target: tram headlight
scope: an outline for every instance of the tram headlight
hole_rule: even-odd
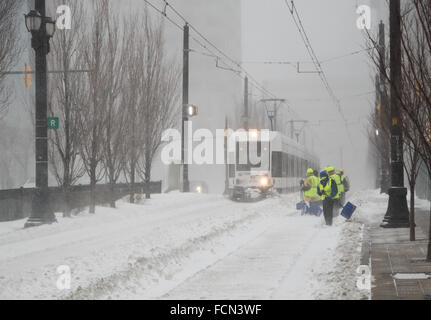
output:
[[[249,138],[252,140],[256,140],[258,138],[259,134],[258,130],[254,129],[250,130],[249,131]]]
[[[259,183],[261,187],[266,187],[269,185],[269,181],[270,182],[268,177],[267,176],[263,176],[259,179]]]
[[[196,192],[198,193],[202,193],[202,187],[201,186],[197,186],[196,188]]]

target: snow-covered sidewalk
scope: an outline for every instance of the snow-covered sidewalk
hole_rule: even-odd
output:
[[[349,223],[342,217],[336,218],[332,228],[324,226],[322,217],[301,217],[295,206],[298,196],[292,195],[277,197],[254,203],[236,203],[218,195],[183,194],[174,193],[159,195],[141,205],[132,205],[122,201],[117,202],[118,209],[98,207],[96,215],[85,213],[71,219],[58,218],[60,223],[26,230],[22,229],[24,221],[0,223],[0,298],[61,299],[119,299],[195,298],[300,299],[359,299],[369,294],[356,288],[356,269],[359,265],[362,232],[361,211]],[[61,265],[68,265],[71,271],[71,290],[59,290],[56,285],[59,275],[56,268]],[[364,192],[352,195],[353,202],[362,202]]]

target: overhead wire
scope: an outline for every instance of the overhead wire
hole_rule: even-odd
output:
[[[210,40],[192,24],[171,4],[165,0],[162,0],[167,8],[168,8],[184,22],[184,23],[189,25],[190,29],[208,45],[206,45],[194,37],[192,38],[199,46],[217,56],[219,60],[227,60],[229,63],[224,62],[227,66],[230,62],[236,68],[240,69],[249,79],[249,81],[254,82],[255,87],[256,87],[266,95],[271,97],[275,97],[275,95],[258,82],[239,62],[232,58],[228,55]],[[214,49],[219,54],[216,54],[208,48],[208,46]],[[145,0],[146,2],[149,0]]]
[[[299,62],[300,63],[304,64],[313,63],[313,61],[300,61],[280,60],[253,60],[249,61],[243,61],[243,63],[250,64],[258,64],[279,65],[288,65],[293,66],[296,70],[296,66]],[[321,65],[330,62],[338,60],[352,56],[363,52],[371,50],[375,48],[367,48],[359,50],[358,50],[342,55],[336,56],[319,61]]]
[[[288,8],[290,12],[294,22],[300,34],[301,38],[312,61],[315,67],[317,73],[329,95],[333,101],[336,108],[342,119],[343,119],[346,130],[346,132],[351,143],[353,143],[350,134],[346,118],[342,110],[341,106],[340,101],[336,96],[334,92],[327,79],[326,75],[316,54],[313,48],[306,32],[300,16],[293,1],[291,1],[291,7],[287,0],[285,0],[285,3]]]
[[[277,96],[267,89],[261,84],[255,78],[248,70],[244,68],[242,64],[231,57],[222,50],[210,40],[192,24],[172,5],[165,0],[159,0],[163,2],[164,6],[163,10],[158,8],[148,0],[143,0],[177,28],[183,32],[183,27],[178,23],[168,16],[168,9],[170,9],[183,23],[188,25],[190,29],[194,32],[197,37],[192,34],[189,36],[194,42],[208,53],[206,53],[192,49],[190,51],[207,56],[215,58],[217,63],[215,66],[221,68],[217,61],[222,61],[227,67],[222,67],[222,69],[233,71],[234,74],[242,79],[243,78],[239,71],[241,71],[249,80],[249,85],[255,88],[263,94],[263,96],[267,96],[273,98]],[[283,102],[288,108],[290,113],[295,113],[299,119],[301,117],[294,111],[287,100]]]

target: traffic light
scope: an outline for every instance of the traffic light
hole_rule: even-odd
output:
[[[198,115],[198,107],[193,105],[188,105],[187,108],[187,114],[189,117],[193,117]]]
[[[32,84],[31,79],[31,73],[28,72],[31,72],[31,66],[25,64],[24,72],[24,77],[25,87],[31,87]]]

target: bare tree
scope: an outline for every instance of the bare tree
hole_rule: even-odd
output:
[[[401,40],[402,44],[404,60],[402,64],[404,86],[409,88],[410,95],[401,99],[401,106],[406,116],[411,122],[415,131],[412,136],[417,139],[409,139],[421,157],[428,170],[429,178],[431,178],[431,1],[413,0],[406,4],[406,8],[402,23],[402,27],[403,35]],[[427,260],[431,262],[431,220],[430,218],[429,235],[429,243]]]
[[[419,138],[414,130],[412,130],[412,126],[406,126],[404,125],[409,122],[404,119],[405,123],[403,125],[405,134],[407,131],[411,131],[412,137],[405,140],[405,154],[403,164],[405,170],[407,174],[408,181],[410,190],[410,211],[409,215],[410,229],[410,240],[415,242],[415,190],[417,178],[420,171],[421,164],[419,152],[414,145]],[[413,140],[416,139],[416,141]]]
[[[142,128],[140,127],[139,106],[141,99],[140,81],[142,74],[142,58],[139,48],[143,45],[139,42],[143,41],[138,32],[138,25],[134,22],[138,20],[138,15],[131,15],[125,20],[123,28],[128,33],[123,36],[123,42],[129,49],[124,57],[124,70],[125,76],[123,90],[121,97],[121,103],[125,113],[127,125],[125,129],[125,137],[124,142],[126,145],[124,175],[131,185],[130,192],[130,203],[135,203],[134,187],[136,180],[136,171],[140,150],[142,134]],[[144,19],[148,15],[146,11]]]
[[[380,193],[387,193],[390,184],[388,180],[389,176],[389,172],[383,173],[382,171],[386,168],[390,168],[390,157],[389,159],[390,151],[390,112],[388,102],[387,89],[386,87],[382,88],[378,77],[376,77],[376,100],[375,102],[376,106],[374,110],[372,110],[368,118],[369,126],[368,136],[371,143],[374,147],[373,149],[375,153],[378,162],[379,172],[377,173],[379,181],[377,183],[380,187]]]
[[[127,117],[120,103],[121,93],[124,88],[123,81],[125,77],[124,72],[125,67],[124,59],[127,53],[131,49],[127,46],[131,44],[127,39],[128,28],[124,29],[124,36],[126,40],[122,40],[122,46],[119,35],[119,26],[118,19],[112,15],[108,7],[108,14],[106,17],[107,37],[106,52],[106,67],[104,71],[105,90],[107,95],[106,99],[105,132],[103,139],[103,165],[110,184],[111,196],[110,206],[115,208],[114,186],[123,171],[126,158],[126,145],[124,141],[124,137]]]
[[[50,167],[59,185],[63,187],[65,198],[65,207],[64,216],[70,216],[70,206],[69,199],[70,187],[85,174],[83,165],[79,157],[80,143],[79,110],[80,98],[86,88],[83,86],[85,74],[69,72],[74,69],[79,69],[82,65],[83,54],[80,48],[83,35],[84,23],[84,4],[82,0],[74,1],[72,8],[73,22],[74,24],[72,29],[65,32],[57,32],[52,42],[52,53],[49,57],[48,62],[52,69],[57,70],[62,70],[65,72],[58,74],[51,74],[49,80],[50,88],[49,111],[52,115],[59,116],[61,125],[59,129],[50,131],[49,141]],[[61,4],[65,1],[57,1],[50,3],[54,8]]]
[[[148,53],[144,62],[144,67],[141,85],[141,89],[143,93],[140,112],[144,135],[142,142],[142,153],[139,159],[137,168],[140,176],[144,182],[149,183],[151,179],[151,172],[153,160],[161,144],[161,137],[164,130],[175,127],[176,117],[179,113],[179,94],[180,74],[178,66],[175,61],[169,62],[166,57],[164,46],[163,29],[160,21],[156,24],[152,24],[151,19],[146,19],[145,24],[146,41],[144,50]],[[146,192],[146,198],[150,198],[150,193]]]
[[[11,0],[2,0],[0,3],[0,119],[5,115],[10,101],[11,94],[11,90],[5,83],[5,74],[3,73],[9,71],[16,63],[18,61],[21,50],[18,29],[18,23],[23,20],[17,19],[19,10],[23,4],[21,1]]]
[[[404,78],[404,86],[410,88],[410,94],[406,99],[402,99],[401,107],[406,115],[411,121],[417,132],[420,138],[417,145],[419,151],[426,164],[429,164],[429,171],[431,171],[431,16],[431,3],[417,0],[413,0],[407,10],[409,13],[404,16],[402,27],[403,31],[402,43],[404,60],[402,65]],[[412,94],[420,99],[418,103],[412,103]]]
[[[84,61],[84,65],[86,69],[92,69],[85,84],[88,86],[86,92],[81,95],[78,121],[80,136],[80,154],[86,171],[90,179],[91,195],[90,213],[95,213],[95,184],[103,178],[104,171],[101,165],[103,158],[103,140],[105,131],[106,115],[105,109],[107,93],[106,90],[106,82],[104,78],[106,74],[104,70],[106,66],[106,49],[107,29],[106,18],[109,13],[109,2],[106,0],[94,1],[89,11],[93,19],[89,27],[88,33],[83,40],[81,45],[83,49]]]
[[[145,135],[143,141],[143,152],[138,163],[138,171],[145,182],[149,183],[151,179],[151,172],[153,160],[161,144],[161,139],[163,131],[167,129],[175,127],[176,117],[180,110],[178,101],[179,95],[179,82],[180,74],[175,63],[161,66],[161,78],[154,83],[155,87],[156,97],[155,101],[144,105],[143,111],[144,129]],[[146,198],[150,197],[149,192],[146,192]]]
[[[180,72],[176,62],[168,60],[164,49],[163,29],[160,21],[153,23],[149,17],[148,12],[145,10],[145,17],[137,27],[132,27],[130,35],[134,40],[128,40],[134,44],[131,50],[137,54],[132,53],[128,56],[127,77],[127,96],[122,99],[127,107],[128,139],[129,144],[126,171],[131,183],[135,184],[136,174],[145,182],[150,182],[153,160],[161,144],[161,135],[164,130],[176,126],[176,117],[179,113],[179,105],[178,100],[179,96]],[[134,195],[132,190],[130,200],[134,202]],[[145,196],[149,198],[149,192]],[[138,19],[128,19],[134,21]]]

